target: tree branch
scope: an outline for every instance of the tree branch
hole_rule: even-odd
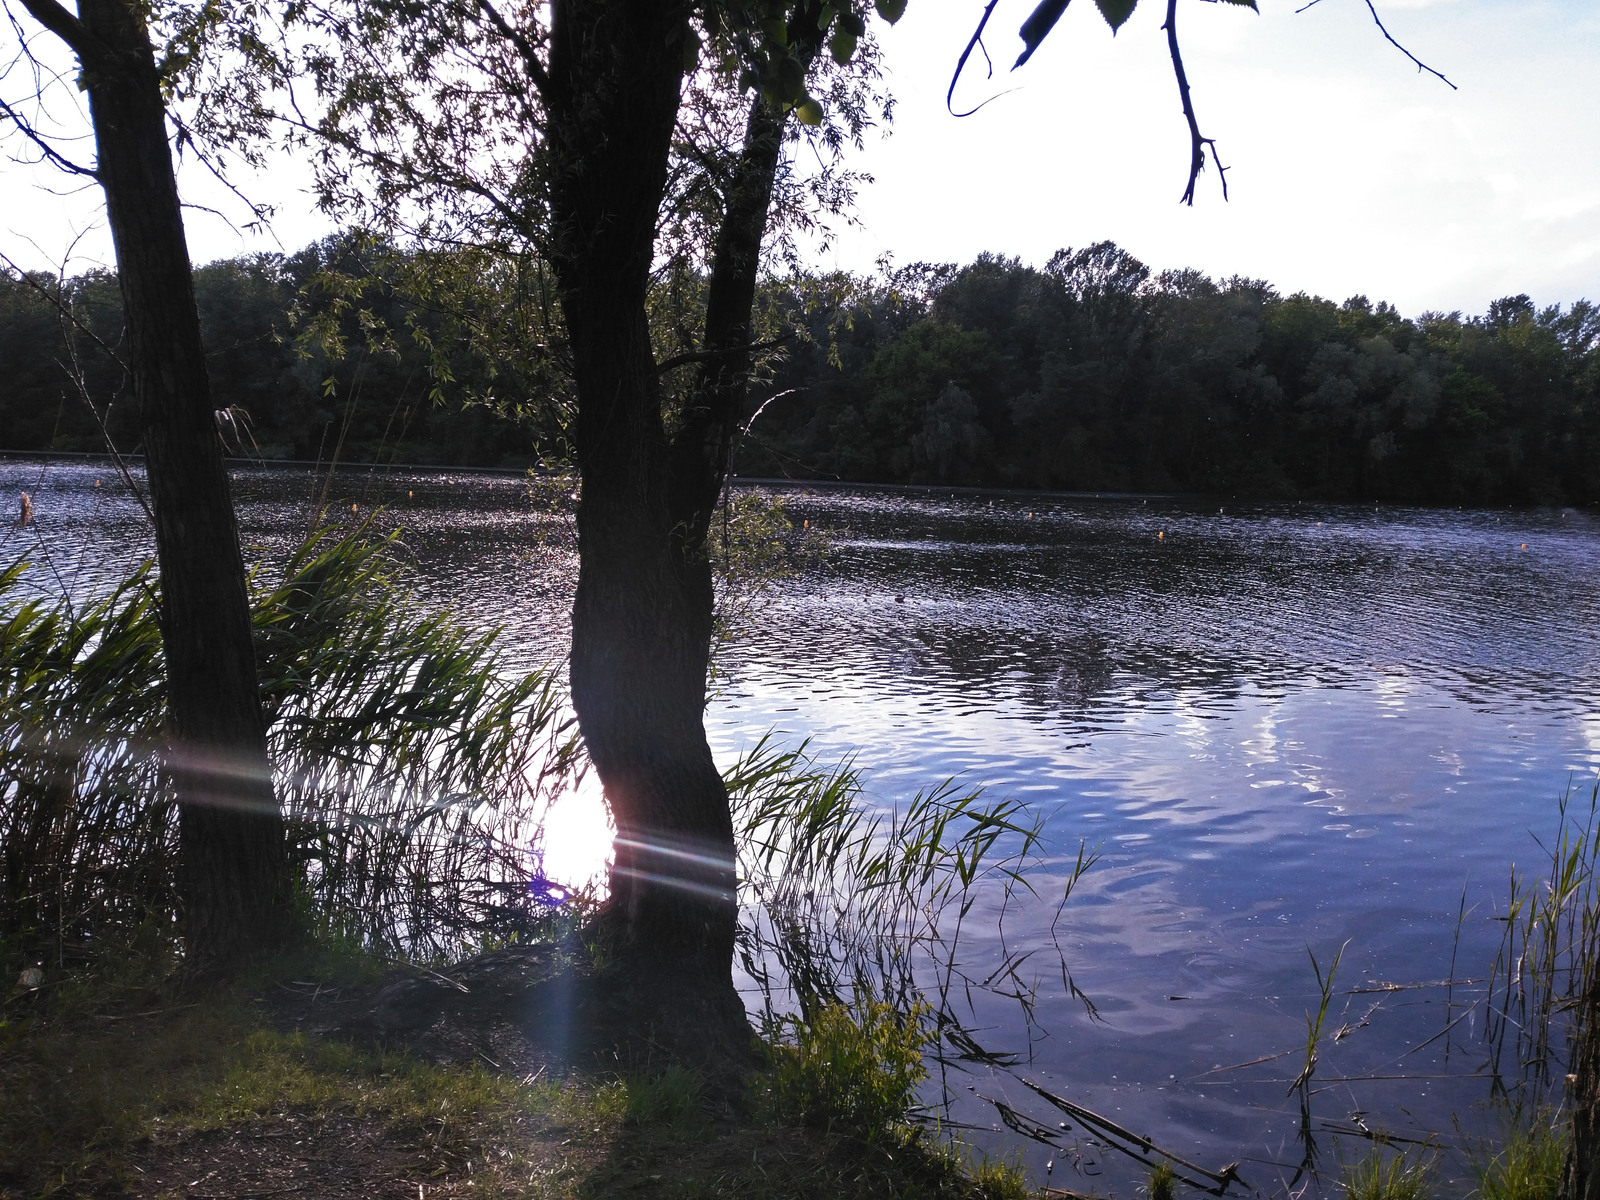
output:
[[[1455,84],[1437,70],[1425,64],[1392,36],[1384,25],[1372,0],[1365,1],[1375,23],[1386,40],[1415,64],[1420,72],[1425,72],[1433,75],[1443,82],[1453,90],[1459,90]]]
[[[31,141],[45,157],[49,161],[66,173],[84,176],[93,179],[98,179],[97,172],[91,168],[84,167],[62,155],[7,102],[0,98],[0,114],[11,121],[27,140]]]
[[[36,279],[1,250],[0,261],[12,270],[21,282],[33,289],[57,310],[58,314],[93,342],[124,372],[130,371],[128,365],[115,350],[79,319],[61,300],[39,284]]]
[[[150,502],[131,475],[125,459],[111,437],[103,416],[93,402],[71,333],[73,328],[90,339],[126,375],[129,371],[128,365],[119,354],[82,321],[57,294],[53,294],[1,250],[0,261],[12,270],[23,283],[33,289],[56,309],[61,327],[64,347],[70,363],[58,363],[71,380],[94,420],[110,457],[129,490],[154,528],[155,520]],[[58,291],[64,287],[65,261],[58,273]]]
[[[20,0],[23,6],[36,21],[60,39],[84,62],[93,57],[98,57],[102,49],[78,18],[54,0]]]
[[[983,32],[999,0],[989,0],[973,34],[958,60],[947,94],[947,111],[956,116],[969,116],[976,112],[977,108],[961,113],[956,113],[953,108],[953,93],[974,48],[980,46]]]
[[[523,62],[524,67],[542,97],[546,97],[549,84],[548,75],[533,43],[525,34],[517,30],[507,21],[490,0],[477,0],[479,7],[502,36],[512,42]]]
[[[796,335],[792,332],[777,337],[760,341],[678,354],[663,360],[656,365],[658,375],[681,366],[715,361],[732,353],[746,355],[759,351],[774,348],[793,340]]]
[[[1167,33],[1169,50],[1180,93],[1183,111],[1191,136],[1191,159],[1187,185],[1180,203],[1193,206],[1198,177],[1205,165],[1205,151],[1208,146],[1219,174],[1224,200],[1228,199],[1226,171],[1218,156],[1214,139],[1204,137],[1199,129],[1180,48],[1176,27],[1176,0],[1167,0],[1167,13],[1164,28]]]

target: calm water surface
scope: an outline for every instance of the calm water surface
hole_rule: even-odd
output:
[[[888,806],[952,775],[1046,812],[1053,864],[1035,881],[1041,900],[1007,916],[1008,943],[1043,942],[1080,840],[1102,852],[1057,926],[1075,982],[1099,1005],[1098,1022],[1066,994],[1054,960],[1036,976],[1038,1029],[1029,1038],[1013,1005],[978,999],[973,1017],[987,1043],[1023,1053],[1022,1074],[1212,1168],[1233,1160],[1260,1191],[1274,1191],[1299,1163],[1298,1108],[1284,1093],[1297,1068],[1316,989],[1307,950],[1325,964],[1347,943],[1330,1020],[1354,1031],[1322,1049],[1313,1109],[1317,1129],[1352,1116],[1401,1134],[1444,1133],[1486,1095],[1478,1014],[1428,1044],[1447,1024],[1444,988],[1373,992],[1369,984],[1447,979],[1482,980],[1492,959],[1511,865],[1535,869],[1569,780],[1588,792],[1600,763],[1600,527],[1575,511],[1459,512],[1327,505],[1257,505],[821,491],[791,493],[791,511],[832,537],[828,560],[787,585],[726,655],[727,681],[706,717],[714,749],[728,759],[771,729],[830,758],[856,754],[874,801]],[[504,626],[519,662],[542,663],[562,653],[572,569],[569,531],[532,513],[516,478],[433,473],[377,476],[351,472],[336,477],[329,497],[402,528],[422,598]],[[0,497],[35,491],[36,526],[0,533],[0,559],[26,552],[74,592],[101,585],[150,544],[140,516],[108,467],[0,462]],[[235,480],[246,540],[270,563],[304,526],[312,477],[298,471],[245,470]],[[1134,1176],[1081,1133],[1057,1152],[1026,1145],[1027,1163],[1060,1187],[1125,1191]],[[1059,1116],[1003,1072],[954,1079],[957,1119],[998,1130],[991,1095],[1054,1127]],[[986,933],[964,947],[970,972],[1001,961],[997,935]],[[1452,1017],[1482,988],[1457,987]],[[978,1138],[993,1149],[1016,1144],[1004,1133]]]

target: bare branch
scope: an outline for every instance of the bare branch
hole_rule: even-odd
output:
[[[947,94],[947,111],[958,117],[970,116],[990,101],[986,100],[974,109],[957,114],[953,108],[953,94],[973,50],[981,45],[982,34],[999,0],[989,0],[975,31],[959,58]],[[986,48],[983,55],[989,60]],[[992,61],[989,68],[992,77]]]
[[[22,282],[36,291],[79,331],[93,342],[118,366],[125,372],[129,370],[128,366],[115,350],[83,323],[61,300],[39,284],[36,279],[1,250],[0,260],[15,273]]]
[[[0,114],[9,120],[41,153],[45,158],[64,172],[93,179],[99,179],[94,169],[83,166],[63,156],[10,104],[0,98]]]
[[[1366,0],[1367,6],[1378,28],[1386,40],[1408,58],[1419,70],[1433,75],[1443,82],[1453,90],[1459,90],[1455,84],[1437,70],[1425,64],[1392,36],[1384,25],[1372,0]]]
[[[663,373],[684,365],[714,361],[727,355],[731,351],[747,353],[775,348],[792,340],[797,336],[793,332],[777,337],[733,347],[723,346],[713,349],[678,354],[663,360],[657,364],[657,373]]]
[[[1228,199],[1226,171],[1218,156],[1214,139],[1204,137],[1199,128],[1193,105],[1176,29],[1176,0],[1167,0],[1167,16],[1163,28],[1167,31],[1169,49],[1175,76],[1179,88],[1183,111],[1191,136],[1191,159],[1187,185],[1180,203],[1193,206],[1198,177],[1204,168],[1206,147],[1210,148],[1212,159],[1218,171],[1224,200]]]
[[[93,401],[71,332],[73,328],[88,338],[114,363],[126,374],[129,368],[120,355],[81,320],[76,313],[55,294],[39,284],[33,276],[0,251],[0,261],[12,270],[24,284],[32,288],[56,309],[68,363],[58,363],[68,376],[94,420],[110,457],[129,490],[153,527],[154,515],[149,501],[132,476],[125,459],[112,440],[103,415]],[[66,262],[64,258],[57,276],[58,293],[64,289]]]

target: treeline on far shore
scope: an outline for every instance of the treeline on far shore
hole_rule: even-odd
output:
[[[1109,242],[1057,253],[1041,268],[986,254],[967,266],[918,264],[874,279],[818,276],[769,280],[762,299],[763,339],[775,346],[751,392],[752,421],[737,450],[735,471],[756,476],[1094,491],[1162,491],[1437,504],[1596,503],[1600,490],[1600,308],[1588,302],[1539,308],[1525,295],[1496,300],[1484,315],[1425,313],[1410,319],[1361,295],[1337,303],[1238,277],[1218,281],[1191,270],[1155,272]],[[271,458],[515,467],[561,456],[561,337],[547,297],[530,307],[524,268],[473,289],[407,286],[436,270],[392,250],[376,256],[336,237],[290,256],[258,255],[199,267],[195,279],[218,407],[248,415],[248,452]],[[103,450],[102,422],[121,450],[137,449],[125,381],[114,357],[122,322],[115,276],[98,271],[71,279],[0,277],[0,450]],[[672,317],[683,272],[661,285],[661,327],[676,331],[663,360],[694,340]],[[475,337],[495,324],[539,327]]]

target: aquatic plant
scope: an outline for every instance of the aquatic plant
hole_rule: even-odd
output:
[[[1043,818],[1012,798],[989,799],[980,788],[961,789],[953,780],[918,792],[900,808],[872,808],[864,796],[861,774],[853,762],[819,765],[805,744],[785,750],[764,737],[725,772],[733,805],[742,894],[738,962],[761,991],[766,1026],[779,1029],[792,1006],[806,1022],[827,1005],[885,1002],[903,1012],[927,1002],[940,1035],[939,1061],[1014,1062],[1018,1052],[983,1047],[958,1007],[982,992],[1016,1005],[1025,1031],[1031,1035],[1037,977],[1029,961],[1038,947],[1019,952],[1004,942],[1005,919],[1023,896],[1035,897],[1034,878],[1041,873]],[[980,904],[986,929],[1000,931],[1000,957],[977,966],[964,960],[963,930]],[[1096,856],[1082,846],[1062,888],[1057,915]],[[1079,998],[1064,952],[1057,943],[1051,974]]]
[[[1176,1200],[1177,1188],[1177,1175],[1170,1162],[1162,1161],[1152,1168],[1148,1177],[1146,1190],[1149,1200]]]
[[[1502,938],[1488,983],[1485,1032],[1495,1091],[1517,1107],[1535,1110],[1542,1106],[1553,1087],[1564,1081],[1577,1031],[1571,1019],[1582,1011],[1576,1000],[1590,991],[1600,959],[1600,882],[1596,875],[1596,857],[1600,850],[1600,786],[1592,788],[1587,808],[1573,808],[1571,790],[1560,800],[1555,838],[1545,850],[1549,861],[1542,878],[1530,879],[1511,868],[1506,913],[1497,919],[1502,923]]]
[[[1494,1143],[1468,1153],[1477,1187],[1477,1200],[1553,1200],[1560,1184],[1570,1139],[1561,1113],[1543,1109],[1529,1113],[1505,1112],[1499,1136]]]
[[[512,673],[498,654],[495,634],[470,631],[447,616],[423,610],[406,598],[393,540],[363,527],[345,538],[316,532],[292,554],[276,583],[256,581],[253,607],[259,668],[278,795],[288,820],[306,926],[387,952],[446,958],[528,932],[549,914],[526,889],[528,858],[541,806],[571,767],[576,749],[550,672]],[[176,932],[174,801],[159,758],[163,718],[157,585],[147,564],[102,598],[81,606],[24,596],[24,564],[0,572],[0,919],[8,954],[47,954],[58,962],[144,930],[169,938]]]
[[[1410,1156],[1376,1146],[1358,1161],[1342,1166],[1339,1183],[1347,1200],[1425,1200],[1432,1193],[1435,1159],[1425,1156]]]

